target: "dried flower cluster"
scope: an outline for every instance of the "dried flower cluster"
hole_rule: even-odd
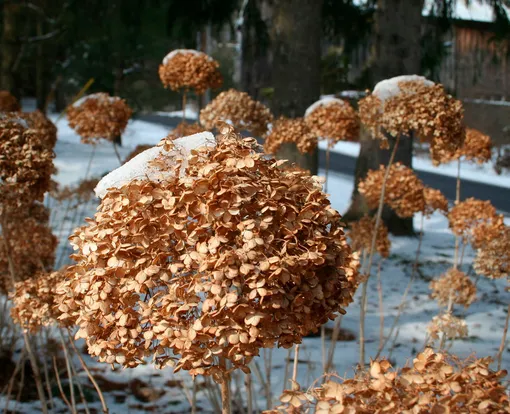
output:
[[[44,194],[50,187],[51,174],[54,170],[53,163],[54,153],[51,145],[45,140],[45,136],[35,129],[30,128],[26,121],[13,114],[2,114],[0,118],[0,210],[9,206],[20,206],[25,203],[37,200],[42,200]]]
[[[312,152],[317,146],[317,135],[313,133],[303,118],[297,118],[291,119],[289,118],[281,117],[275,121],[267,135],[265,136],[264,151],[269,154],[275,154],[283,143],[295,143],[299,151],[303,154]]]
[[[253,99],[246,93],[231,89],[221,93],[200,112],[200,122],[207,130],[212,130],[218,125],[218,121],[231,123],[237,130],[245,130],[257,136],[262,136],[267,132],[268,126],[273,120],[273,116],[268,108],[260,102]]]
[[[358,115],[352,106],[346,101],[336,99],[322,102],[320,100],[317,104],[310,112],[305,115],[305,120],[314,134],[328,140],[328,145],[332,147],[336,143],[340,141],[358,141],[359,137],[359,128],[360,130]]]
[[[477,273],[492,279],[496,279],[505,277],[510,278],[510,227],[505,227],[498,237],[495,237],[477,251],[477,254],[473,264],[474,269]]]
[[[351,240],[351,249],[358,251],[370,251],[375,227],[375,218],[369,216],[365,216],[359,220],[350,223],[350,229],[348,236]],[[376,245],[376,249],[380,256],[386,258],[390,255],[391,242],[388,236],[388,228],[381,222],[377,232]]]
[[[448,211],[448,201],[444,195],[440,190],[429,188],[431,187],[425,187],[424,190],[425,205],[424,214],[428,216],[432,215],[435,211],[439,211],[446,214]]]
[[[78,185],[73,187],[69,186],[59,189],[58,188],[51,193],[53,198],[58,201],[61,202],[65,200],[69,200],[75,198],[79,203],[84,202],[91,200],[94,196],[94,189],[97,185],[100,179],[96,178],[91,178],[80,181]]]
[[[162,82],[165,87],[177,91],[182,89],[185,91],[193,90],[197,95],[201,95],[208,89],[213,89],[221,87],[223,80],[222,76],[218,69],[220,63],[204,53],[193,50],[183,49],[185,50],[176,50],[167,55],[159,67],[159,75]]]
[[[185,122],[181,122],[168,134],[164,141],[172,141],[176,139],[199,133],[205,131],[205,129],[197,123],[189,124]]]
[[[504,216],[501,214],[479,222],[471,229],[471,233],[470,238],[471,244],[474,249],[478,249],[482,248],[495,239],[501,237],[507,228],[504,222]]]
[[[71,236],[71,242],[77,253],[73,257],[77,262],[65,282],[58,287],[60,319],[74,322],[80,327],[77,336],[86,339],[91,354],[106,362],[134,367],[151,355],[159,368],[177,362],[176,369],[189,370],[192,375],[210,375],[221,382],[220,358],[230,360],[234,367],[248,371],[247,365],[262,347],[291,346],[339,312],[351,302],[357,280],[357,257],[351,253],[341,226],[339,213],[332,209],[326,196],[310,175],[279,169],[280,163],[259,153],[254,139],[242,140],[227,127],[223,127],[214,147],[208,146],[193,150],[182,175],[180,161],[172,166],[174,173],[167,175],[164,182],[134,181],[118,189],[110,189],[103,199],[95,217]]]
[[[473,161],[480,164],[490,161],[492,157],[492,145],[490,137],[475,129],[466,128],[466,132],[465,139],[462,146],[458,149],[456,158],[464,157],[466,160]]]
[[[55,322],[58,316],[56,308],[54,288],[64,279],[64,271],[59,271],[50,273],[38,273],[34,278],[19,282],[15,284],[14,289],[10,296],[13,304],[11,311],[11,315],[15,323],[19,324],[25,331],[35,332],[39,331],[41,327],[50,325]]]
[[[384,203],[391,207],[399,217],[412,217],[414,213],[421,212],[425,210],[424,186],[421,180],[414,174],[413,170],[400,163],[396,163],[391,165],[386,184],[384,199]],[[366,198],[369,208],[374,209],[379,205],[386,169],[382,164],[378,170],[370,170],[364,180],[359,183],[359,192]]]
[[[439,339],[440,335],[444,334],[447,339],[454,339],[467,337],[468,333],[468,329],[465,320],[459,318],[455,316],[448,312],[435,316],[434,316],[431,322],[427,327],[427,331],[431,339],[435,340]]]
[[[496,216],[496,210],[489,201],[484,201],[473,198],[469,198],[461,202],[460,202],[453,207],[448,214],[449,226],[454,234],[457,236],[461,236],[465,241],[469,240],[474,228],[484,223],[486,224],[491,222]]]
[[[57,138],[57,129],[53,122],[46,117],[41,111],[37,110],[36,111],[27,113],[25,112],[17,114],[27,122],[28,127],[31,129],[35,129],[41,137],[41,139],[47,148],[52,150],[56,144]]]
[[[0,112],[16,112],[21,111],[21,107],[17,99],[8,91],[4,90],[0,90]]]
[[[276,410],[265,412],[266,414],[284,412],[314,412],[318,414],[368,414],[375,413],[408,414],[449,413],[453,414],[468,413],[503,413],[510,412],[510,404],[503,381],[507,371],[492,371],[489,367],[491,358],[459,360],[441,353],[435,353],[431,348],[427,348],[414,359],[411,367],[405,367],[399,371],[393,370],[388,360],[372,361],[368,372],[359,373],[352,379],[338,380],[330,378],[321,387],[302,392],[296,384],[293,390],[285,391],[281,398],[285,405]]]
[[[359,101],[359,113],[362,123],[369,127],[375,137],[385,141],[384,132],[388,133],[393,136],[408,135],[413,131],[423,142],[430,142],[430,154],[434,164],[444,163],[452,160],[464,141],[465,131],[462,125],[463,115],[462,103],[445,93],[443,85],[414,80],[399,82],[399,93],[382,100],[375,92]]]
[[[69,125],[80,135],[82,143],[89,144],[94,144],[103,139],[111,141],[122,135],[132,114],[132,110],[122,98],[109,96],[107,93],[97,93],[84,97],[67,108],[67,114]]]
[[[432,290],[431,297],[437,300],[439,305],[444,307],[448,306],[451,297],[452,303],[461,305],[467,308],[476,300],[476,286],[464,272],[451,268],[447,272],[437,279],[433,280],[430,284],[430,289]]]

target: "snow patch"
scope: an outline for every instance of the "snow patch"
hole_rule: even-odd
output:
[[[311,114],[314,110],[321,106],[327,106],[335,104],[344,105],[346,103],[342,100],[337,98],[332,95],[325,95],[319,100],[314,103],[306,109],[305,113],[305,117],[306,117]]]
[[[72,105],[73,107],[77,107],[84,103],[86,101],[90,99],[95,99],[106,100],[110,102],[111,103],[121,100],[121,98],[114,96],[108,96],[107,94],[103,93],[99,92],[101,93],[97,93],[86,95],[79,99],[75,101]]]
[[[212,59],[209,56],[202,52],[192,49],[176,49],[167,54],[164,58],[162,62],[163,65],[165,65],[174,57],[178,54],[188,54],[197,55],[195,56],[203,55],[207,57],[208,59]]]
[[[150,162],[161,156],[172,159],[176,159],[182,157],[184,160],[181,170],[181,174],[186,165],[186,158],[190,155],[192,150],[205,146],[215,146],[215,138],[209,131],[196,134],[174,140],[175,148],[170,151],[166,151],[161,147],[153,147],[139,154],[129,161],[120,167],[114,170],[101,179],[94,190],[98,198],[104,198],[109,188],[120,188],[134,180],[139,179],[143,179],[147,181],[158,182],[173,175],[173,171],[162,171]]]
[[[384,104],[385,100],[386,100],[399,95],[401,91],[399,84],[402,82],[409,82],[413,81],[420,82],[427,86],[433,86],[434,82],[431,81],[422,76],[414,75],[403,75],[380,81],[382,82],[377,83],[372,93],[374,95],[376,95]]]

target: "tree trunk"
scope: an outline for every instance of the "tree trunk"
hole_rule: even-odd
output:
[[[37,58],[35,63],[36,67],[36,105],[39,110],[45,112],[46,108],[46,82],[44,68],[44,59],[43,42],[38,42],[37,46]],[[38,20],[36,25],[37,35],[42,37],[43,33],[43,25],[42,18],[38,16]]]
[[[305,109],[320,97],[320,61],[321,20],[322,0],[281,0],[274,3],[272,31],[271,36],[271,46],[273,58],[272,79],[274,90],[272,109],[276,117],[283,115],[291,118],[304,116]],[[277,154],[279,158],[287,159],[316,174],[318,166],[318,156],[317,151],[311,154],[301,155],[294,144],[286,144]]]
[[[121,95],[122,86],[124,77],[123,71],[123,67],[119,65],[114,71],[114,96],[120,97]],[[116,137],[115,137],[113,141],[114,145],[122,146],[122,139],[120,135]]]
[[[420,74],[421,44],[421,15],[423,7],[423,0],[378,0],[376,13],[375,34],[375,44],[372,73],[374,84],[382,80],[396,76],[410,74]],[[390,150],[379,150],[379,142],[362,133],[360,153],[357,161],[355,175],[355,187],[353,191],[351,205],[344,216],[344,220],[355,220],[369,212],[366,204],[358,191],[358,184],[366,175],[368,170],[379,168],[379,164],[386,164],[391,151],[394,139],[390,139]],[[401,219],[392,211],[385,208],[383,218],[391,233],[398,235],[412,235],[413,231],[412,219]],[[402,137],[396,156],[395,161],[411,167],[412,163],[412,137]]]
[[[2,42],[2,57],[0,65],[0,88],[8,91],[17,96],[17,90],[14,75],[12,69],[16,60],[17,51],[16,28],[16,20],[19,7],[15,2],[11,2],[5,1],[3,7],[3,19]]]

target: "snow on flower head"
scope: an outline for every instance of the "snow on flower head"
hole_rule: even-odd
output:
[[[306,117],[311,114],[314,110],[321,106],[338,105],[344,105],[345,103],[346,102],[341,99],[337,98],[331,95],[327,95],[329,96],[324,96],[320,99],[308,107],[305,112],[305,117]]]
[[[431,81],[422,76],[414,75],[402,75],[381,81],[377,83],[373,90],[372,94],[378,97],[380,101],[384,103],[387,99],[395,97],[402,93],[401,84],[404,82],[410,82],[423,84],[425,86],[433,86],[434,82]]]

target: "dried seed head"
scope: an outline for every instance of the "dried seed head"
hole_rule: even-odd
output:
[[[150,355],[159,368],[176,362],[176,369],[189,370],[191,374],[211,375],[220,381],[219,357],[229,359],[234,367],[247,371],[249,363],[261,348],[277,346],[290,347],[346,307],[351,301],[357,282],[358,257],[351,253],[340,223],[340,215],[332,209],[326,196],[313,178],[306,174],[279,168],[280,163],[259,152],[254,139],[242,139],[228,127],[222,127],[215,146],[206,146],[192,150],[181,176],[181,162],[166,167],[176,170],[161,182],[144,180],[134,181],[120,188],[111,188],[102,200],[95,218],[75,232],[70,239],[76,253],[73,257],[77,262],[58,289],[59,308],[66,313],[59,318],[78,324],[77,336],[86,339],[91,354],[103,361],[131,367],[139,364]]]
[[[467,337],[468,333],[468,329],[465,320],[458,318],[454,316],[450,313],[443,313],[433,317],[432,322],[427,326],[427,331],[431,339],[434,340],[438,340],[441,334],[445,334],[447,339],[454,339]]]
[[[257,136],[262,136],[267,132],[268,126],[272,121],[273,117],[269,109],[260,102],[252,99],[247,93],[238,91],[230,88],[229,90],[221,93],[200,112],[200,122],[207,130],[213,130],[219,122],[227,122],[231,124],[238,130],[245,130]]]
[[[439,211],[445,214],[448,212],[448,201],[441,191],[436,189],[433,189],[429,187],[425,187],[424,190],[425,205],[424,214],[428,216],[432,215],[435,211]]]
[[[222,76],[218,69],[220,63],[204,53],[189,49],[183,49],[181,50],[175,50],[167,55],[159,67],[159,76],[165,88],[169,88],[175,91],[183,90],[186,91],[193,90],[197,95],[201,95],[209,88],[215,89],[221,87],[223,80]]]
[[[420,212],[425,210],[424,186],[411,169],[400,163],[396,163],[391,165],[385,189],[384,203],[391,207],[399,217],[412,217],[415,213]],[[364,180],[359,183],[359,192],[366,198],[368,206],[372,209],[377,208],[381,195],[386,169],[382,164],[378,170],[370,170]]]
[[[492,157],[492,147],[491,138],[488,136],[475,129],[467,128],[465,139],[462,146],[458,150],[455,158],[464,157],[466,160],[473,161],[480,164],[490,161]]]
[[[332,146],[339,141],[358,141],[359,137],[359,120],[356,112],[352,106],[347,102],[339,99],[320,100],[310,107],[305,116],[305,120],[314,134],[328,140],[328,145]]]
[[[299,151],[303,154],[312,152],[317,146],[317,136],[309,127],[303,118],[297,118],[291,119],[283,117],[279,117],[273,124],[265,138],[264,151],[269,154],[275,154],[283,143],[295,143]]]
[[[468,198],[453,207],[448,214],[449,226],[455,235],[463,237],[465,242],[469,241],[473,230],[475,228],[483,223],[489,223],[496,218],[496,210],[489,201],[484,201],[473,198]]]
[[[82,143],[89,144],[94,144],[103,139],[112,141],[123,133],[133,112],[123,99],[118,97],[110,96],[106,93],[97,93],[84,97],[67,108],[67,116],[69,124],[81,138]]]
[[[492,279],[496,279],[505,277],[510,278],[510,227],[505,227],[499,235],[488,242],[479,249],[477,250],[477,254],[473,264],[476,273]]]
[[[440,306],[447,306],[449,303],[451,294],[453,304],[463,305],[467,309],[476,299],[476,286],[465,273],[451,267],[447,272],[437,279],[433,280],[430,284],[430,289],[432,290],[431,297],[437,300]]]
[[[21,107],[17,99],[8,91],[4,90],[0,90],[0,112],[16,112],[21,111]]]
[[[359,220],[350,223],[350,231],[348,232],[348,236],[351,240],[351,246],[353,250],[362,251],[370,251],[375,227],[375,218],[366,216]],[[377,232],[376,246],[376,250],[382,257],[386,258],[390,255],[391,242],[388,236],[388,228],[381,222]]]

